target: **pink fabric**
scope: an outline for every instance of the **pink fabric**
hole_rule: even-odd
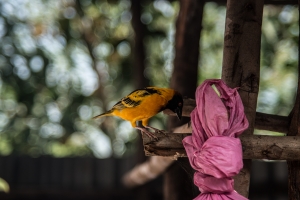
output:
[[[238,137],[248,126],[248,121],[244,113],[244,108],[237,89],[231,89],[221,80],[214,79],[205,81],[197,88],[196,95],[196,108],[191,112],[192,128],[192,136],[184,138],[183,143],[185,148],[191,165],[196,171],[194,175],[194,183],[199,187],[201,194],[194,199],[197,200],[208,200],[212,199],[217,200],[246,200],[246,198],[234,191],[234,181],[232,177],[239,173],[243,166],[242,155],[242,148],[240,140]],[[212,87],[214,84],[220,94],[219,97]]]

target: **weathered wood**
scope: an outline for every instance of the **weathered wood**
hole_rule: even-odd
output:
[[[156,140],[153,140],[144,134],[143,137],[144,148],[146,156],[170,156],[172,157],[178,155],[178,157],[186,157],[186,155],[182,142],[183,138],[189,135],[191,135],[190,133],[184,134],[177,134],[167,133],[165,134],[159,133],[154,134],[160,139]]]
[[[289,121],[290,121],[288,116],[283,116],[268,114],[257,112],[256,113],[255,122],[254,127],[255,129],[272,131],[277,132],[283,133],[287,133],[289,128]],[[188,117],[189,117],[191,112],[195,108],[196,104],[195,100],[190,98],[188,99],[184,99],[183,116]],[[176,114],[170,110],[169,111],[168,109],[163,111],[164,114],[172,116],[176,116]]]
[[[300,198],[300,161],[291,161],[292,159],[287,161],[288,169],[288,173],[289,177],[288,182],[289,199],[294,200],[299,200]],[[300,40],[298,40],[298,87],[296,99],[293,109],[290,115],[291,119],[288,135],[296,136],[300,136],[300,50],[299,52],[300,46]],[[300,21],[298,18],[298,26],[300,26]],[[298,7],[300,7],[300,1],[298,1]],[[299,13],[300,15],[300,11],[299,9]],[[300,37],[300,32],[299,35]]]
[[[266,4],[277,5],[295,5],[299,2],[296,0],[265,0],[264,2],[265,6]],[[213,2],[221,5],[225,5],[227,1],[228,0],[203,0],[203,2]],[[177,1],[175,0],[168,0],[171,1]]]
[[[243,147],[243,159],[257,159],[280,160],[300,160],[300,137],[294,136],[273,136],[251,135],[241,135],[240,139]],[[173,158],[182,157],[186,157],[186,153],[184,148],[182,144],[182,139],[187,136],[192,135],[189,133],[180,134],[178,133],[168,133],[164,134],[160,133],[155,134],[159,138],[157,141],[152,139],[147,136],[143,136],[143,140],[145,149],[145,154],[148,156],[158,156],[175,157]]]
[[[254,125],[255,129],[272,131],[274,132],[287,133],[289,128],[289,125],[290,121],[288,116],[283,116],[268,114],[264,113],[256,112],[255,123]]]
[[[223,57],[222,78],[228,86],[232,88],[239,87],[239,93],[243,102],[245,113],[249,122],[249,128],[243,133],[253,135],[256,112],[257,99],[259,87],[260,59],[261,29],[264,0],[227,0],[227,9],[225,26],[224,45]],[[235,190],[243,196],[247,197],[249,193],[251,160],[244,160],[244,167],[241,171],[235,178]]]
[[[133,70],[132,70],[134,74],[134,86],[137,88],[143,88],[147,86],[149,86],[149,80],[148,78],[144,76],[145,66],[146,53],[145,52],[144,41],[146,34],[145,35],[146,29],[146,25],[142,23],[141,18],[142,10],[142,6],[143,0],[131,0],[131,8],[132,18],[131,22],[134,32],[133,56],[132,61]]]
[[[295,5],[297,4],[297,0],[265,0],[264,3],[265,4],[280,5]]]
[[[199,47],[200,43],[200,34],[202,26],[202,19],[204,3],[203,1],[195,0],[180,0],[179,3],[180,8],[176,22],[175,47],[174,67],[170,82],[170,87],[176,90],[185,96],[193,97],[197,86],[198,76]],[[164,175],[164,200],[179,200],[192,199],[199,194],[199,189],[194,184],[192,179],[179,164],[188,163],[188,158],[183,158],[174,163],[167,171]],[[183,119],[180,121],[174,118],[168,118],[168,129],[172,129],[189,119]],[[191,166],[187,165],[189,172],[193,173]]]
[[[222,73],[222,78],[228,86],[232,88],[239,87],[239,93],[243,102],[246,115],[249,122],[249,127],[245,132],[245,134],[252,134],[254,129],[255,116],[256,110],[257,98],[259,86],[260,56],[261,26],[262,20],[263,0],[228,0],[227,5],[226,24],[224,42],[223,64]]]

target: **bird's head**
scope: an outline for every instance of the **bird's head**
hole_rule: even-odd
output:
[[[176,92],[175,93],[171,100],[170,99],[166,107],[166,108],[171,110],[175,113],[176,113],[177,116],[179,120],[180,120],[182,116],[183,100],[182,95],[180,93]]]

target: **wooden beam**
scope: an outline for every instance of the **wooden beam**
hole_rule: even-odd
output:
[[[294,136],[273,136],[251,135],[241,135],[240,139],[243,147],[243,159],[256,159],[279,160],[300,160],[300,137]],[[186,157],[186,153],[184,148],[182,144],[182,139],[187,136],[192,135],[189,133],[180,134],[176,133],[168,133],[164,134],[160,133],[156,133],[156,135],[159,139],[157,141],[152,139],[145,135],[143,136],[143,140],[145,151],[146,156],[162,156],[178,158],[179,157]]]
[[[292,161],[292,159],[291,159],[287,161],[288,169],[288,187],[289,199],[292,200],[299,200],[300,198],[300,161]],[[296,99],[292,112],[290,114],[291,121],[288,133],[288,135],[295,136],[300,136],[300,40],[298,40],[298,83]],[[300,1],[298,1],[298,10],[300,6]],[[300,26],[300,21],[298,18],[298,26]],[[300,13],[300,9],[299,11],[299,15]],[[300,32],[299,35],[300,37]]]
[[[265,0],[264,3],[265,5],[269,4],[274,5],[294,5],[298,4],[298,0]],[[220,5],[226,5],[227,0],[203,0],[203,2],[212,2],[216,3]],[[176,1],[178,0],[169,0],[171,2]]]
[[[270,131],[283,133],[287,133],[289,128],[289,125],[290,121],[288,116],[283,116],[268,114],[257,112],[256,113],[254,128],[260,130],[265,130]],[[188,117],[189,117],[191,112],[192,112],[196,105],[196,103],[194,99],[184,99],[183,116]],[[170,110],[164,110],[163,113],[167,115],[174,116],[176,116],[176,114]]]
[[[265,0],[264,3],[266,6],[267,4],[274,5],[295,5],[299,2],[296,0]],[[205,0],[205,2],[214,2],[219,4],[223,4],[225,5],[227,1],[228,0]]]
[[[176,22],[175,47],[175,52],[173,72],[170,81],[170,87],[181,93],[182,95],[186,96],[193,97],[197,86],[198,77],[199,59],[200,54],[199,53],[200,38],[202,26],[202,21],[204,2],[197,0],[179,0],[179,11]],[[178,199],[183,200],[194,199],[199,193],[199,189],[194,185],[192,177],[188,174],[193,174],[193,170],[191,167],[187,158],[183,158],[174,163],[174,165],[170,166],[164,175],[164,200],[174,200]],[[190,119],[184,119],[180,121],[173,118],[168,118],[167,125],[169,130],[182,124],[184,121]],[[182,168],[183,165],[188,168]]]
[[[283,116],[268,114],[257,112],[256,111],[255,123],[254,125],[255,129],[262,130],[266,130],[275,132],[286,133],[288,132],[290,121],[288,116]]]
[[[295,5],[299,2],[296,0],[265,0],[264,3],[265,4],[280,5]]]

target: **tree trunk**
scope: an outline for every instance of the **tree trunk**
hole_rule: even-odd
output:
[[[184,96],[194,97],[197,84],[198,72],[199,46],[203,9],[204,2],[196,0],[180,0],[180,9],[176,24],[175,51],[174,68],[171,80],[170,87],[173,88],[179,92]],[[190,166],[187,158],[181,158],[171,166],[164,176],[164,200],[182,200],[186,199],[190,200],[199,194],[198,188],[194,186],[191,174],[193,174],[193,170]],[[174,118],[169,118],[168,125],[169,130],[187,121],[186,119],[179,122],[177,118],[173,117]],[[188,170],[188,174],[184,172]]]
[[[141,2],[144,0],[131,0],[131,5],[132,19],[131,23],[134,31],[134,37],[132,58],[133,74],[133,78],[134,82],[133,82],[135,89],[142,88],[149,86],[149,80],[144,76],[145,64],[145,49],[144,45],[145,31],[146,27],[141,21]],[[144,150],[142,139],[140,130],[138,133],[138,139],[137,144],[138,146],[136,156],[136,164],[139,164],[143,162],[147,159],[145,155]],[[150,200],[150,192],[148,183],[143,185],[138,186],[135,190],[139,199]]]
[[[145,49],[144,45],[145,31],[146,27],[141,21],[141,8],[142,10],[141,4],[142,0],[131,0],[132,23],[132,25],[134,32],[133,56],[133,62],[134,82],[134,86],[137,88],[143,88],[147,86],[149,86],[149,80],[144,76],[145,64]]]

